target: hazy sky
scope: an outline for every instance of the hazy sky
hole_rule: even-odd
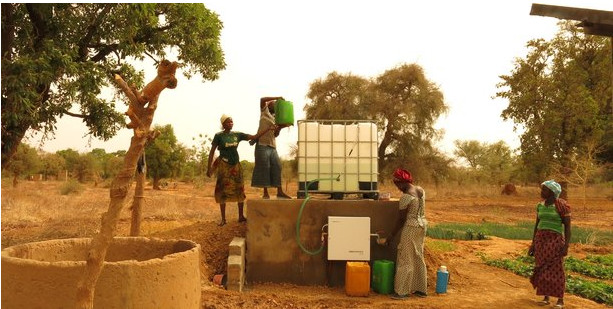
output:
[[[177,89],[162,91],[153,124],[171,124],[179,141],[187,146],[193,145],[192,138],[202,134],[212,136],[221,129],[219,119],[224,112],[234,118],[234,130],[252,134],[256,133],[259,117],[259,98],[263,96],[281,96],[294,103],[295,120],[304,119],[303,108],[307,102],[306,94],[311,83],[333,71],[373,78],[398,65],[416,63],[424,69],[427,78],[439,86],[450,109],[448,113],[440,118],[436,126],[444,130],[444,138],[437,144],[444,152],[451,153],[454,140],[477,140],[491,143],[502,140],[514,148],[519,146],[518,133],[513,132],[513,124],[502,120],[500,113],[509,103],[500,99],[493,99],[500,76],[511,72],[514,58],[526,56],[526,42],[535,38],[549,39],[558,31],[556,18],[529,15],[532,2],[613,11],[613,0],[498,0],[358,1],[311,0],[307,1],[238,1],[215,0],[204,2],[205,6],[218,14],[224,26],[221,39],[227,67],[216,81],[203,83],[198,77],[188,81],[179,70]],[[70,117],[59,120],[55,139],[45,143],[41,149],[51,152],[71,148],[85,153],[95,148],[104,148],[108,152],[128,149],[132,130],[124,129],[110,141],[88,140],[84,123]],[[297,142],[297,126],[282,131],[277,141],[279,155],[287,157],[290,145]],[[244,141],[239,147],[240,158],[253,161],[253,147]],[[146,83],[156,75],[152,64],[144,64]],[[29,143],[36,146],[38,141],[34,137]],[[122,112],[126,109],[119,103]]]

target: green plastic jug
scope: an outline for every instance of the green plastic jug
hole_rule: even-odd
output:
[[[278,99],[275,104],[275,120],[276,124],[281,125],[294,125],[294,121],[293,102],[289,101]]]
[[[372,280],[373,290],[380,294],[391,294],[394,290],[394,282],[395,266],[395,262],[387,260],[375,260],[373,263]]]

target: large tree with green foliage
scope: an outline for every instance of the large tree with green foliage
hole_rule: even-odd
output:
[[[524,165],[532,171],[531,181],[540,181],[554,173],[564,173],[569,170],[572,157],[586,151],[587,146],[596,143],[603,153],[611,153],[610,133],[612,129],[613,116],[611,104],[611,73],[612,67],[610,42],[607,38],[583,34],[579,29],[569,22],[560,22],[560,30],[550,42],[543,39],[532,40],[527,43],[528,51],[526,57],[517,59],[511,74],[499,76],[503,80],[497,85],[501,89],[495,96],[507,99],[510,105],[502,112],[503,119],[515,121],[516,128],[522,128],[521,141],[521,155]],[[559,163],[560,171],[552,171],[553,163]],[[612,162],[613,158],[601,157],[605,161]]]
[[[148,175],[153,178],[153,189],[160,189],[160,180],[167,177],[176,176],[180,173],[181,166],[186,161],[187,155],[187,150],[178,142],[173,130],[172,126],[170,124],[163,126],[156,125],[153,129],[160,132],[159,136],[152,141],[148,143],[145,149],[145,155]]]
[[[170,50],[182,65],[183,74],[188,78],[198,73],[205,81],[218,79],[218,72],[226,67],[219,39],[222,25],[217,14],[207,9],[203,4],[181,3],[140,3],[136,4],[120,3],[111,4],[105,3],[76,4],[64,3],[2,3],[2,61],[1,65],[2,83],[1,154],[2,168],[8,163],[27,131],[31,129],[42,132],[45,137],[53,136],[57,119],[65,115],[81,118],[92,136],[105,140],[115,135],[125,122],[121,112],[115,109],[115,102],[100,97],[102,89],[113,84],[113,73],[117,73],[140,88],[143,82],[143,74],[135,69],[133,63],[148,56],[160,61]]]
[[[379,170],[384,172],[388,164],[405,164],[409,161],[414,164],[419,164],[428,158],[438,157],[444,161],[446,160],[432,146],[431,141],[439,138],[439,132],[434,128],[434,124],[440,115],[446,112],[448,108],[444,103],[443,94],[435,84],[427,79],[421,67],[416,64],[404,64],[388,70],[374,79],[368,79],[348,74],[344,75],[334,72],[329,74],[326,79],[313,82],[307,95],[311,102],[305,106],[307,119],[367,119],[376,121],[381,138],[378,150]]]

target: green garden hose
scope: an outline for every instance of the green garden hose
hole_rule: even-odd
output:
[[[340,175],[335,178],[324,178],[312,180],[307,182],[305,188],[305,198],[301,205],[298,215],[296,225],[296,241],[299,246],[302,250],[304,252],[310,255],[315,255],[320,254],[324,246],[323,239],[320,248],[314,251],[311,251],[304,247],[300,240],[300,224],[303,210],[307,202],[310,198],[308,194],[308,189],[311,183],[318,181],[325,180],[335,181],[340,181]]]

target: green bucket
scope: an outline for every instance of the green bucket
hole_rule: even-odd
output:
[[[294,119],[293,102],[289,101],[278,99],[275,104],[275,120],[276,124],[281,125],[294,125]]]
[[[380,294],[391,294],[394,290],[394,284],[395,264],[393,261],[385,260],[377,260],[373,262],[372,280],[373,290]]]

